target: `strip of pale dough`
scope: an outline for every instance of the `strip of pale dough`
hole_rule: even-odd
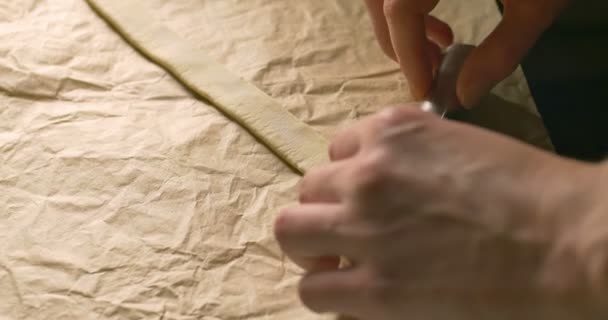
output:
[[[301,173],[327,161],[327,141],[309,126],[296,118],[276,101],[250,83],[241,79],[210,58],[203,52],[165,26],[145,4],[145,0],[87,0],[91,7],[119,32],[127,41],[149,59],[163,67],[185,86],[211,103],[245,128],[288,164]]]

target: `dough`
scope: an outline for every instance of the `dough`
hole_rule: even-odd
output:
[[[273,99],[253,85],[241,79],[216,62],[207,57],[205,53],[195,47],[155,19],[154,14],[145,4],[144,0],[87,0],[91,7],[109,23],[133,46],[149,59],[163,67],[185,86],[201,97],[212,103],[215,107],[240,124],[263,143],[280,158],[300,173],[327,161],[327,152],[328,142],[309,126],[296,118]]]

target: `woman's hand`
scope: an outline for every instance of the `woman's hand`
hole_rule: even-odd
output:
[[[440,119],[411,106],[388,110],[366,119],[339,135],[331,146],[331,163],[307,174],[302,181],[299,205],[283,210],[276,223],[276,236],[284,252],[308,271],[301,283],[300,291],[303,302],[314,311],[347,314],[363,320],[408,319],[593,319],[595,302],[592,288],[597,279],[592,274],[606,276],[607,247],[601,242],[608,234],[608,205],[605,213],[590,224],[592,213],[597,212],[597,202],[606,203],[604,190],[599,186],[600,170],[597,166],[562,159],[499,135],[463,124]],[[347,268],[338,269],[338,256],[346,257],[353,265]]]
[[[495,29],[468,58],[460,75],[457,91],[461,103],[468,107],[475,105],[492,87],[512,73],[516,68],[528,50],[532,47],[544,30],[548,28],[567,5],[570,0],[505,0],[504,17]],[[409,82],[414,99],[422,99],[427,95],[432,84],[433,70],[440,62],[440,47],[449,46],[453,40],[453,33],[448,25],[429,14],[440,0],[366,0],[378,40],[385,53],[399,63],[402,70]]]

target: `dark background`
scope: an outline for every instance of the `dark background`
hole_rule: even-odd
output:
[[[568,9],[563,20],[559,21],[548,30],[544,34],[522,62],[522,67],[527,79],[533,96],[557,152],[562,155],[583,160],[598,161],[608,157],[608,1],[598,4],[601,8],[596,8],[606,19],[579,19],[568,16]],[[569,12],[580,12],[577,7]],[[581,9],[593,11],[593,7]],[[497,2],[502,11],[501,3]]]

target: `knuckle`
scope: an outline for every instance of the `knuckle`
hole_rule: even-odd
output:
[[[388,168],[389,169],[391,165],[391,157],[390,150],[383,145],[379,145],[372,149],[364,156],[360,160],[355,173],[354,182],[354,188],[365,191],[374,188],[386,181],[390,177]]]
[[[341,159],[347,158],[353,155],[358,151],[359,145],[356,132],[351,127],[347,130],[341,131],[336,136],[331,142],[329,148],[329,152],[330,160],[335,161]]]
[[[401,124],[405,124],[411,122],[424,121],[432,118],[430,113],[424,112],[421,108],[416,105],[407,105],[401,106],[391,107],[383,110],[380,116],[388,126],[396,126]]]
[[[385,250],[387,237],[385,236],[386,232],[386,219],[382,219],[382,216],[376,213],[370,212],[364,212],[359,215],[363,215],[365,226],[353,232],[352,238],[359,244],[363,252],[368,252],[371,256],[375,256],[377,252]]]
[[[438,128],[433,124],[437,123],[435,117],[429,114],[412,114],[412,116],[408,117],[406,121],[401,121],[401,125],[394,125],[391,129],[386,131],[384,135],[380,139],[379,144],[383,144],[392,150],[400,150],[409,145],[409,144],[421,139],[421,137]]]

